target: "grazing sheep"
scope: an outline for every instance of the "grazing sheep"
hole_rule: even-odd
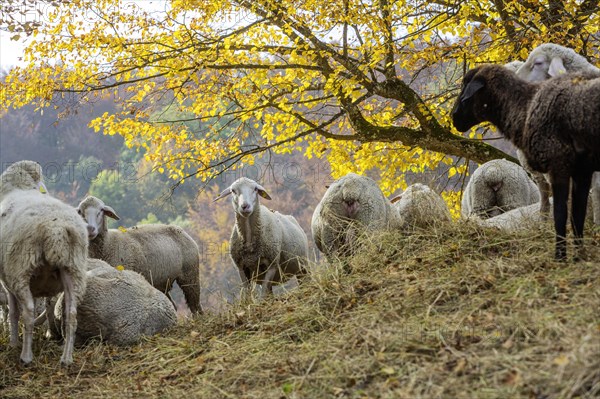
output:
[[[271,198],[264,188],[256,182],[250,179],[242,177],[234,182],[219,195],[214,201],[218,200],[231,194],[233,207],[235,212],[236,222],[233,228],[230,241],[230,256],[238,268],[241,279],[247,288],[251,282],[262,285],[261,296],[265,296],[272,293],[272,284],[284,282],[295,275],[299,279],[305,275],[308,256],[308,238],[294,217],[270,210],[258,202],[260,197],[270,200]]]
[[[75,340],[76,344],[84,344],[88,339],[99,338],[104,342],[120,346],[126,346],[135,344],[144,336],[152,336],[174,326],[177,321],[175,309],[169,298],[151,285],[143,276],[136,272],[129,270],[119,271],[100,259],[88,259],[87,286],[86,291],[79,305],[77,314],[78,326]],[[57,328],[62,322],[62,312],[64,304],[64,299],[61,295],[58,300],[55,309],[55,317]]]
[[[583,228],[590,186],[593,172],[600,170],[600,80],[594,73],[566,74],[537,84],[524,81],[502,66],[486,65],[470,70],[464,77],[462,89],[452,112],[454,127],[463,132],[484,121],[490,121],[517,147],[523,151],[532,169],[542,173],[549,173],[553,195],[553,210],[556,235],[555,258],[561,260],[566,259],[566,228],[569,179],[572,179],[572,225],[578,250],[582,248]]]
[[[398,212],[404,222],[404,226],[422,228],[428,228],[442,223],[451,221],[451,215],[446,203],[440,195],[424,184],[416,183],[411,185],[401,194],[392,198],[391,200]]]
[[[498,159],[484,163],[474,171],[464,191],[461,203],[461,215],[465,218],[476,215],[484,219],[495,216],[516,208],[539,202],[539,190],[522,167],[512,162],[502,159]]]
[[[8,294],[10,329],[10,346],[18,346],[18,322],[21,315],[24,323],[23,344],[20,359],[27,364],[33,360],[32,343],[35,312],[34,297],[51,297],[63,291],[65,298],[65,343],[60,363],[71,365],[74,340],[77,327],[77,306],[85,290],[85,267],[88,247],[86,227],[74,208],[46,194],[43,182],[41,166],[34,161],[20,161],[8,167],[1,177],[0,190],[0,242],[2,243],[0,261],[0,280]]]
[[[600,77],[600,69],[591,64],[582,56],[576,53],[573,49],[552,43],[545,43],[533,49],[525,62],[515,61],[504,66],[512,69],[521,62],[521,66],[515,71],[519,77],[530,82],[540,82],[565,73],[585,72],[596,73]],[[540,173],[532,172],[533,177],[537,184],[540,191],[541,211],[544,214],[548,214],[550,207],[549,196],[551,195],[548,177]],[[517,155],[522,166],[529,170],[531,169],[528,165],[525,157],[521,150],[517,150]],[[595,196],[600,196],[600,180],[596,179],[599,184],[592,184],[592,190]],[[594,207],[594,219],[599,221],[594,224],[600,224],[600,207]]]
[[[195,241],[180,227],[171,225],[153,224],[138,226],[126,229],[108,229],[106,219],[108,217],[118,220],[118,216],[112,208],[96,197],[88,196],[79,204],[78,212],[87,223],[89,242],[89,257],[103,260],[114,267],[121,266],[126,269],[135,271],[141,274],[157,289],[168,294],[175,280],[181,288],[192,313],[202,312],[200,301],[199,265],[200,259],[199,250]]]
[[[343,256],[350,255],[354,249],[354,240],[364,231],[379,231],[387,229],[399,229],[403,224],[401,217],[389,200],[385,197],[375,181],[368,177],[350,173],[332,183],[327,190],[313,213],[311,225],[313,238],[318,249],[322,252],[331,260],[333,256]]]

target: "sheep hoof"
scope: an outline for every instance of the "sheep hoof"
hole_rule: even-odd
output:
[[[62,367],[68,368],[72,365],[73,361],[72,358],[64,359],[66,358],[61,357],[60,363]]]

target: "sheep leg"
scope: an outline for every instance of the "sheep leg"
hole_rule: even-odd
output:
[[[243,268],[238,268],[239,275],[242,282],[242,290],[240,297],[249,297],[251,292],[250,286],[250,282]]]
[[[578,260],[583,256],[583,232],[588,199],[592,175],[591,173],[581,175],[573,176],[572,195],[571,223],[574,234],[577,253],[575,259]]]
[[[74,284],[71,276],[62,268],[60,271],[60,276],[64,291],[64,338],[64,344],[63,353],[60,360],[62,365],[70,365],[72,362],[72,358],[75,336],[77,325],[77,315],[75,291]]]
[[[30,364],[33,358],[32,347],[35,312],[34,300],[30,290],[28,288],[19,293],[19,298],[14,297],[21,303],[21,314],[23,321],[24,328],[23,337],[23,344],[20,359],[25,364]]]
[[[552,188],[554,200],[553,207],[554,224],[556,233],[555,260],[562,261],[566,260],[566,226],[568,215],[568,210],[567,206],[569,187],[569,178],[562,176],[552,176]]]
[[[547,217],[549,215],[550,207],[550,203],[549,199],[551,192],[551,188],[549,184],[546,180],[543,175],[539,174],[537,177],[537,183],[540,193],[540,213],[543,217]]]
[[[12,347],[17,347],[19,343],[19,338],[18,323],[20,316],[20,309],[16,297],[10,292],[8,292],[8,304],[9,314],[10,336],[10,341],[9,345]]]
[[[188,283],[184,281],[177,280],[177,281],[183,292],[188,306],[192,314],[201,313],[203,312],[200,303],[200,288],[198,283]]]
[[[278,269],[276,264],[274,264],[269,267],[266,272],[263,281],[261,293],[261,298],[264,298],[272,294],[272,288],[273,280]]]

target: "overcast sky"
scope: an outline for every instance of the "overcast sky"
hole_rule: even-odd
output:
[[[19,61],[19,57],[23,57],[24,47],[25,47],[22,41],[17,42],[9,40],[13,34],[0,30],[0,67],[3,69],[8,69],[13,66],[18,65],[23,65],[23,63]]]

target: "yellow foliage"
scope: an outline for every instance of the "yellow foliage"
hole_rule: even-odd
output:
[[[225,168],[252,162],[256,150],[269,150],[282,155],[300,151],[307,157],[323,158],[330,162],[333,178],[351,172],[379,171],[382,189],[387,194],[406,187],[406,172],[419,173],[454,163],[461,155],[459,147],[445,155],[435,148],[442,130],[447,141],[459,134],[450,126],[449,109],[464,69],[481,62],[503,62],[525,58],[531,46],[552,40],[598,58],[599,12],[585,9],[586,1],[558,0],[551,10],[546,2],[509,0],[502,2],[503,10],[496,9],[498,2],[469,0],[457,3],[391,1],[387,2],[260,0],[255,1],[173,0],[158,12],[151,3],[113,0],[59,2],[33,37],[26,51],[27,67],[12,69],[1,85],[3,97],[0,111],[32,103],[40,107],[49,106],[57,92],[80,96],[81,101],[92,101],[95,96],[113,96],[123,111],[89,121],[94,130],[109,135],[120,134],[128,147],[144,150],[145,157],[158,171],[180,181],[193,174],[204,181],[215,177]],[[166,121],[150,118],[168,106],[176,109],[179,119]],[[449,178],[465,172],[465,159],[449,170]],[[383,133],[393,128],[405,128],[409,133],[384,138]],[[457,194],[449,190],[445,197],[450,204],[457,204]],[[474,129],[471,138],[482,138]]]

